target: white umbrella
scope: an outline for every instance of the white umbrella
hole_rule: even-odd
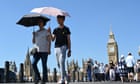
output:
[[[35,8],[31,10],[31,12],[36,13],[42,14],[46,14],[50,16],[55,16],[56,17],[58,15],[69,16],[70,17],[70,15],[68,13],[68,12],[62,10],[57,8],[51,7],[41,7],[39,8]]]

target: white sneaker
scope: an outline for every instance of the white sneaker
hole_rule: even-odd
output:
[[[66,80],[65,79],[65,84],[69,84],[70,83]]]
[[[63,80],[61,80],[56,83],[58,84],[65,84],[65,81]]]

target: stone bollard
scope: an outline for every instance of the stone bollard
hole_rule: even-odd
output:
[[[4,82],[7,83],[9,82],[9,62],[7,61],[6,60],[5,64],[4,77]]]
[[[55,67],[54,69],[53,78],[53,82],[57,82],[57,71]]]
[[[20,65],[19,78],[19,82],[24,82],[24,67],[22,62]]]

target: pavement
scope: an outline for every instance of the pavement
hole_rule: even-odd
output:
[[[108,82],[72,82],[68,84],[122,84],[121,82],[117,81],[119,82],[113,81],[114,82],[110,81]],[[1,84],[35,84],[33,83],[0,83]],[[131,82],[133,83],[128,82],[124,82],[123,84],[140,84],[140,82]],[[48,84],[58,84],[56,83],[45,83]]]

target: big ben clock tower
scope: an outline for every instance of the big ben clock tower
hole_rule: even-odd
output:
[[[108,44],[107,43],[108,53],[109,63],[113,62],[114,64],[117,63],[118,63],[118,46],[116,41],[115,40],[114,33],[113,35],[112,29],[110,32]]]

